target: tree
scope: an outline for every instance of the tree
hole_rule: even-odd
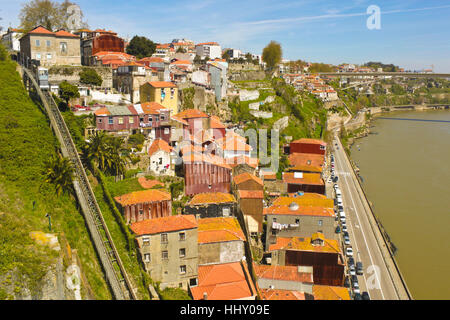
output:
[[[178,47],[178,50],[177,48],[176,53],[186,53],[186,50],[184,48],[180,47]]]
[[[63,193],[74,193],[73,184],[74,174],[74,170],[73,166],[71,162],[68,158],[63,157],[59,152],[51,158],[45,162],[45,168],[43,173],[45,177],[45,182],[49,183],[54,185],[56,193],[59,197]]]
[[[96,86],[101,86],[103,82],[102,78],[101,77],[96,71],[96,70],[89,68],[83,68],[82,73],[81,71],[79,75],[80,77],[80,82],[84,84]]]
[[[262,60],[266,63],[267,67],[270,71],[280,63],[282,58],[282,50],[281,45],[277,42],[272,40],[263,50]]]
[[[229,56],[228,52],[224,52],[222,55],[222,59],[226,59],[224,60],[229,61],[230,60],[230,56]]]
[[[145,37],[141,37],[137,35],[133,37],[128,45],[126,50],[128,54],[136,56],[138,59],[142,59],[142,58],[151,56],[155,51],[156,49],[156,44],[152,41],[149,39]]]
[[[194,64],[200,64],[202,61],[201,57],[197,55],[196,55],[193,60]]]
[[[58,3],[50,0],[31,0],[31,1],[23,5],[19,15],[20,23],[20,28],[26,32],[40,25],[41,25],[51,31],[55,31],[59,29],[70,29],[68,23],[71,19],[73,14],[69,13],[68,9],[70,6],[76,4],[66,0],[62,3]],[[78,17],[81,23],[80,27],[87,27],[87,23],[82,21],[83,14],[80,9]]]
[[[67,82],[68,81],[64,81],[60,83],[59,88],[59,96],[65,101],[67,105],[69,104],[69,100],[71,99],[80,97],[80,95],[77,86],[72,85]]]

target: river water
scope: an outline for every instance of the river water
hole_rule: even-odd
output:
[[[450,122],[430,122],[378,119],[373,122],[372,135],[356,140],[351,150],[351,157],[360,168],[364,188],[377,216],[397,248],[396,259],[414,299],[450,299]],[[450,111],[446,110],[420,111],[405,111],[385,114],[384,117],[450,121]]]

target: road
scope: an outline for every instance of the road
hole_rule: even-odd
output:
[[[352,171],[351,165],[339,140],[335,138],[339,147],[337,150],[333,141],[334,156],[335,158],[335,172],[339,178],[338,184],[342,194],[344,210],[346,214],[346,222],[349,235],[354,254],[355,263],[361,260],[364,270],[364,274],[358,277],[361,293],[367,290],[372,300],[390,300],[409,299],[407,292],[403,285],[394,263],[390,257],[389,253],[382,238],[381,233],[375,224],[371,210],[359,186],[356,176]]]

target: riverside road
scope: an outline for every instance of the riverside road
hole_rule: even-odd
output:
[[[368,292],[372,300],[406,300],[411,298],[403,283],[400,275],[395,266],[380,232],[373,217],[372,212],[354,173],[349,160],[339,139],[335,136],[333,143],[333,149],[335,157],[335,170],[338,177],[339,177],[338,184],[342,194],[344,210],[346,214],[347,226],[353,252],[353,256],[355,263],[359,261],[363,264],[364,271],[363,275],[357,276],[361,292],[366,291]]]

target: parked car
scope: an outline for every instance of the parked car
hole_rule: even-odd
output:
[[[348,257],[352,257],[353,255],[353,251],[352,247],[347,247],[346,250],[346,256]]]
[[[354,288],[357,287],[355,288],[359,288],[359,284],[358,279],[356,275],[352,275],[351,277],[351,281]]]
[[[358,287],[353,287],[353,293],[356,294],[360,294],[360,288]]]
[[[365,300],[371,300],[369,295],[368,292],[364,291],[363,293],[362,291],[362,299]]]
[[[341,216],[340,219],[341,222],[346,222],[346,220],[345,216]]]
[[[339,184],[334,184],[334,186],[333,186],[335,190],[340,187],[337,185]]]
[[[345,277],[344,282],[344,287],[345,287],[349,288],[350,286],[350,281],[349,277]]]
[[[350,238],[348,236],[344,236],[344,244],[347,245],[351,245]]]
[[[349,271],[350,275],[355,276],[353,275],[357,275],[356,274],[355,266],[354,265],[350,265],[349,267]]]
[[[363,275],[363,267],[362,262],[357,262],[356,265],[356,273],[359,275]]]
[[[343,231],[347,232],[348,231],[346,225],[343,225],[342,228]]]
[[[344,237],[345,236],[349,236],[348,232],[343,232]]]
[[[335,184],[338,180],[338,178],[336,175],[333,179],[333,181]]]
[[[354,265],[354,260],[351,256],[349,259],[348,257],[348,265]]]
[[[354,300],[363,300],[363,299],[360,293],[354,293],[354,297],[353,295]]]

